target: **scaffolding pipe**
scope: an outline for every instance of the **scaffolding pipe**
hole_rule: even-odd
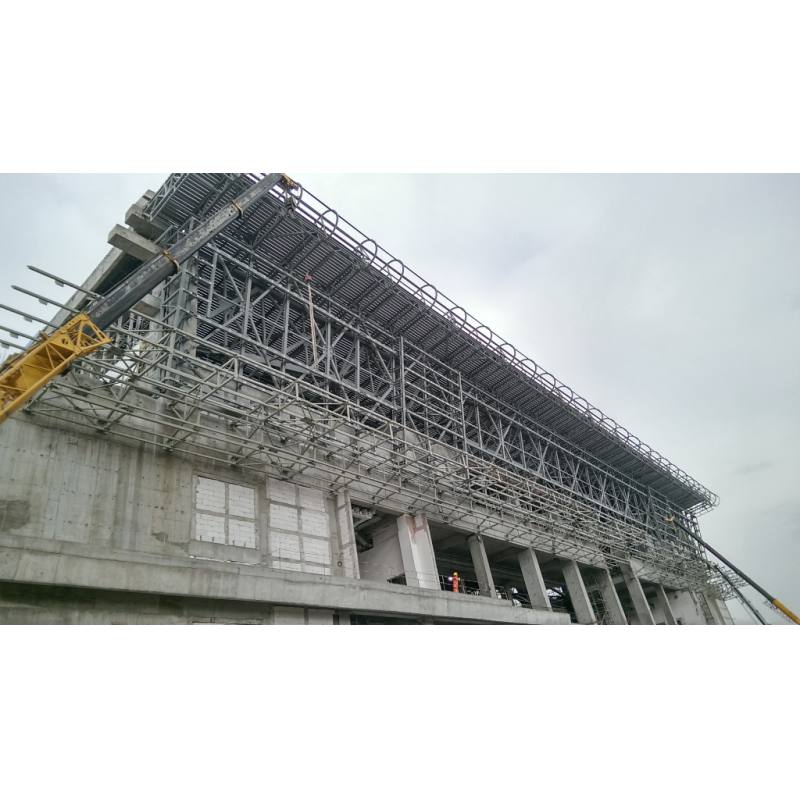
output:
[[[676,525],[688,535],[700,544],[720,561],[726,565],[743,580],[767,599],[769,603],[795,623],[800,625],[800,618],[789,609],[779,600],[771,595],[751,578],[738,568],[698,535],[688,529],[673,516],[665,518],[667,522]]]
[[[245,212],[280,182],[287,186],[291,182],[284,176],[276,173],[268,175],[252,185],[236,198],[177,241],[172,247],[139,267],[107,295],[95,300],[87,312],[76,315],[53,333],[45,336],[20,355],[6,361],[0,367],[0,424],[16,410],[22,407],[37,393],[57,377],[67,371],[75,361],[110,343],[111,339],[103,331],[128,311],[149,292],[179,269],[183,263],[236,219],[243,217]],[[31,267],[33,271],[55,280],[57,284],[70,285],[91,297],[95,294],[37,268]],[[27,294],[37,296],[30,291],[19,289]]]
[[[717,571],[729,585],[738,598],[753,614],[762,625],[767,625],[767,623],[761,614],[739,590],[734,583],[720,567],[716,563],[713,565]]]

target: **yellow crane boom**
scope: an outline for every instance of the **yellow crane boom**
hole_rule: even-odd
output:
[[[772,606],[796,624],[800,625],[800,618],[779,600],[770,594],[744,572],[737,567],[703,539],[680,522],[673,515],[665,519],[665,521],[676,526],[693,539],[729,568],[750,586],[766,598]]]
[[[209,217],[180,239],[170,248],[139,267],[107,295],[98,299],[86,312],[78,314],[51,334],[40,334],[40,339],[23,352],[6,360],[0,367],[0,424],[29,401],[52,380],[66,371],[73,362],[112,341],[103,331],[129,310],[143,297],[160,283],[179,269],[181,263],[191,256],[231,222],[242,217],[248,208],[264,196],[279,182],[290,189],[294,184],[287,176],[273,172],[250,186],[233,201]]]
[[[27,350],[6,360],[0,369],[0,423],[25,403],[37,392],[54,378],[62,373],[76,360],[112,341],[86,314],[78,314],[48,336],[44,336]]]

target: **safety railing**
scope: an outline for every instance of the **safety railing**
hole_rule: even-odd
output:
[[[463,596],[482,597],[490,598],[491,596],[483,591],[480,582],[471,578],[465,578],[459,575],[457,579],[453,574],[413,573],[414,583],[423,584],[414,588],[431,591],[443,591]],[[531,602],[529,596],[515,586],[505,586],[494,584],[494,599],[510,603],[514,606],[525,608],[537,608],[543,610],[550,610],[542,605],[534,606]],[[406,575],[401,575],[388,580],[388,582],[401,585],[410,585]],[[438,581],[439,589],[437,589],[430,585]]]

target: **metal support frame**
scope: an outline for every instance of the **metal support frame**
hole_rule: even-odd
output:
[[[113,345],[76,363],[68,377],[53,383],[27,408],[34,416],[71,423],[125,440],[150,443],[171,453],[204,458],[293,480],[325,483],[333,490],[348,489],[357,502],[374,505],[390,502],[448,524],[569,558],[591,556],[601,565],[626,564],[633,557],[673,587],[708,589],[709,567],[695,541],[664,520],[675,516],[694,529],[696,514],[715,499],[676,468],[661,467],[686,485],[687,506],[634,478],[573,441],[565,433],[497,394],[509,384],[509,369],[520,371],[536,382],[537,391],[555,392],[572,411],[588,414],[607,435],[613,427],[607,417],[593,415],[591,407],[484,328],[426,284],[409,283],[414,274],[366,238],[358,239],[330,209],[324,210],[299,187],[275,178],[268,197],[234,226],[206,238],[164,288],[157,318],[132,310],[110,327]],[[194,246],[207,226],[190,215],[201,208],[210,214],[262,177],[246,176],[173,176],[152,200],[146,214],[180,241],[197,224]],[[497,355],[496,391],[487,390],[487,375],[469,368],[470,349],[457,344],[448,331],[467,332],[470,342]],[[391,327],[379,325],[373,316],[400,290],[417,298],[416,312],[395,318]],[[363,293],[356,306],[343,305],[333,296],[377,268],[383,279]],[[440,327],[426,348],[409,340],[403,332],[428,321]],[[305,276],[337,263],[333,279],[315,282],[311,301]],[[341,265],[326,247],[330,240],[350,249],[351,259]],[[113,313],[113,297],[97,305]]]

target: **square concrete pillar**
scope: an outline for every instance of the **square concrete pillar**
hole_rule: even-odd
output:
[[[627,625],[628,623],[621,602],[617,593],[609,571],[606,567],[600,570],[596,585],[600,592],[604,603],[610,624],[619,625]]]
[[[336,513],[339,536],[339,552],[341,564],[337,566],[344,577],[359,579],[360,575],[356,540],[355,535],[350,496],[348,490],[339,490],[336,495]]]
[[[441,589],[436,561],[426,515],[420,514],[413,516],[406,514],[397,519],[397,531],[406,582],[408,586],[430,589]]]
[[[529,547],[519,553],[518,559],[523,578],[530,601],[533,607],[539,607],[552,610],[551,603],[546,590],[538,559],[534,550]]]
[[[728,625],[734,625],[735,623],[732,616],[729,608],[726,601],[723,599],[717,599],[717,605],[723,620],[723,624]]]
[[[639,580],[632,568],[629,564],[622,564],[621,570],[624,581],[630,595],[638,624],[647,625],[651,625],[655,624],[650,607],[643,589]]]
[[[677,624],[676,616],[674,614],[663,586],[660,584],[656,584],[656,609],[665,620],[666,624],[673,625]]]
[[[496,598],[496,591],[491,572],[482,537],[478,535],[473,535],[468,538],[469,549],[478,581],[480,594],[487,597]]]
[[[703,595],[706,600],[709,610],[713,619],[713,624],[720,625],[725,625],[726,621],[719,606],[717,599],[705,591]]]
[[[596,624],[597,620],[589,599],[579,567],[576,561],[572,560],[564,562],[562,569],[569,596],[579,624]]]

